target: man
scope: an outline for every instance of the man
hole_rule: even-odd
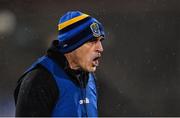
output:
[[[36,61],[22,76],[19,80],[16,88],[14,93],[16,106],[16,116],[64,116],[77,117],[98,116],[97,105],[97,96],[96,83],[95,78],[93,74],[96,70],[96,68],[99,64],[99,59],[103,50],[101,42],[104,38],[104,32],[102,24],[94,18],[86,14],[82,13],[78,11],[70,11],[60,18],[58,26],[58,40],[54,40],[51,47],[48,49],[47,54]]]

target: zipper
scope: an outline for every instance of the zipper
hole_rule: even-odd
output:
[[[85,117],[88,117],[87,113],[86,100],[86,89],[82,80],[80,77],[80,75],[78,79],[80,83],[81,95],[81,97],[83,101],[83,104],[85,112]]]

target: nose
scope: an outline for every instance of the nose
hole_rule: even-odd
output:
[[[102,42],[100,40],[98,41],[97,42],[96,48],[97,46],[96,50],[101,53],[102,51],[103,53],[104,48],[103,50]]]

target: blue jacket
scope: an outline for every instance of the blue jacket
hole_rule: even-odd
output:
[[[57,65],[53,60],[46,56],[44,56],[40,58],[24,73],[27,73],[37,66],[37,64],[41,64],[44,67],[51,73],[57,84],[59,91],[59,97],[53,110],[52,115],[53,116],[58,116],[83,117],[89,116],[90,117],[97,117],[98,113],[97,112],[97,94],[96,90],[95,79],[92,73],[89,74],[88,82],[86,87],[84,88],[80,86],[75,85],[69,78],[62,68]]]

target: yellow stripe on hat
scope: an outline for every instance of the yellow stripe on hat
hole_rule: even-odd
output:
[[[82,16],[78,16],[69,20],[62,23],[58,25],[58,30],[60,30],[70,25],[83,19],[89,16],[90,15],[84,14],[80,15]]]

